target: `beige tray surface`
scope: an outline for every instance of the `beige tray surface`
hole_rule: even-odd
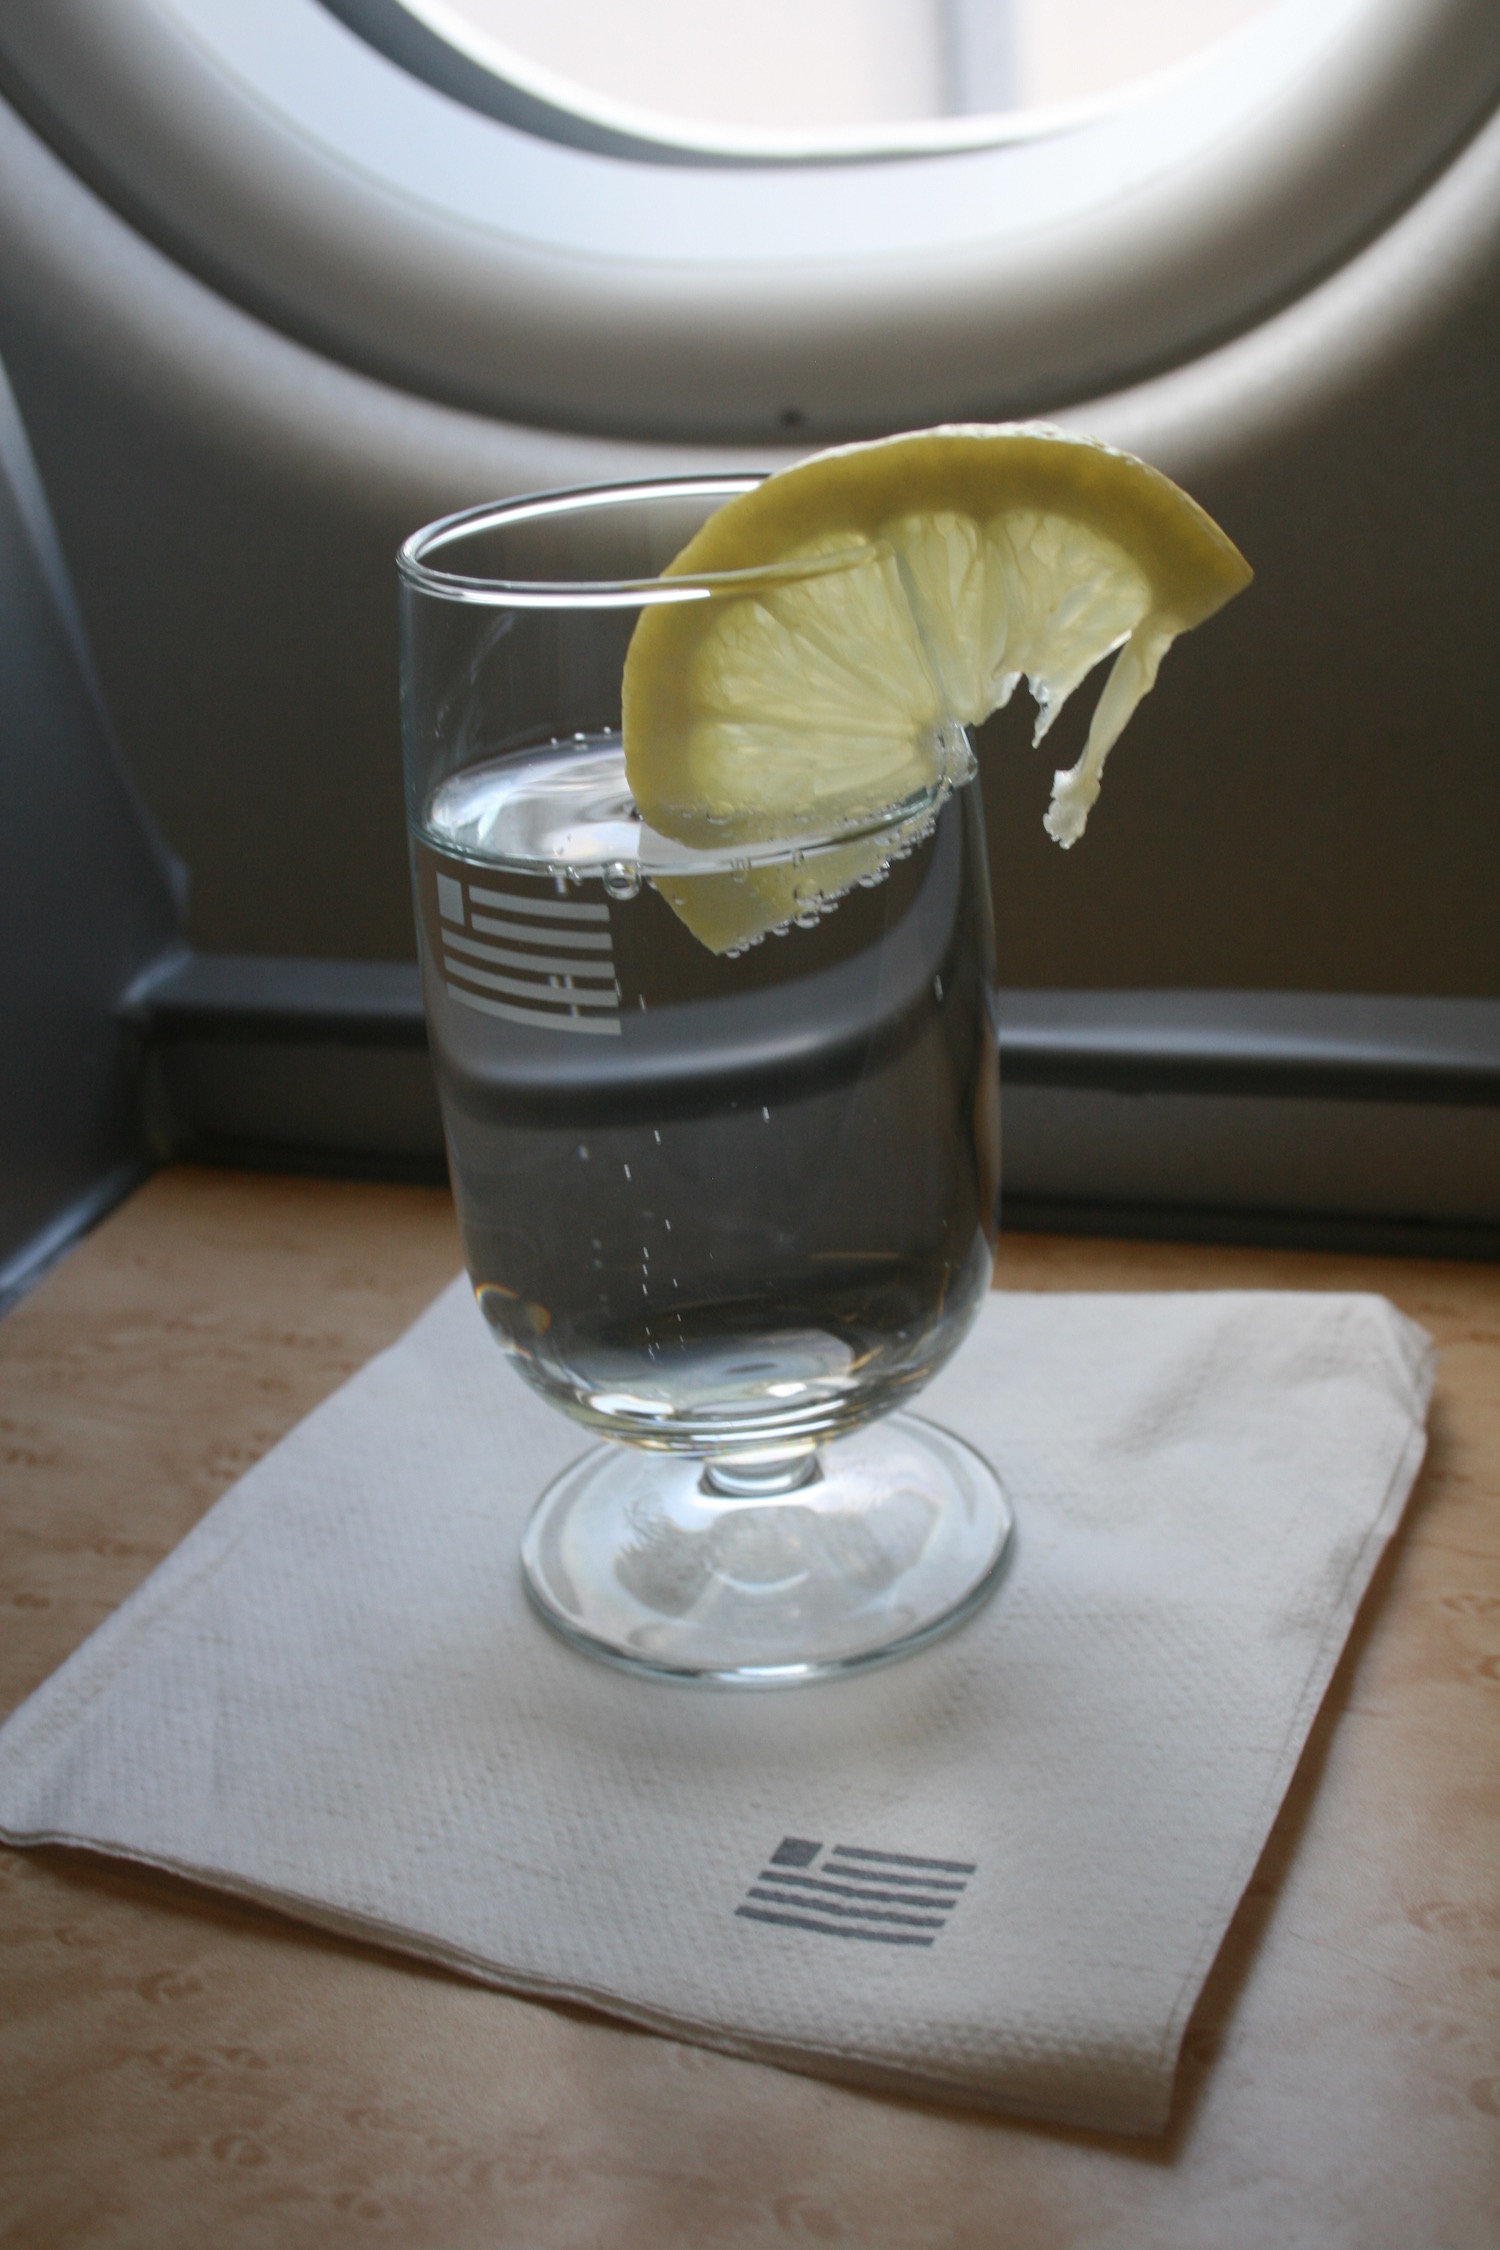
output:
[[[0,1853],[0,2243],[10,2250],[89,2244],[335,2250],[346,2243],[543,2250],[744,2250],[777,2244],[921,2250],[1497,2250],[1500,2212],[1500,1271],[1461,1264],[1008,1236],[1000,1284],[1021,1289],[1377,1288],[1428,1327],[1443,1347],[1430,1458],[1189,2033],[1170,2136],[1156,2147],[987,2120],[843,2090],[497,1994],[143,1872],[64,1852]],[[460,1263],[451,1209],[438,1191],[178,1169],[158,1175],[0,1324],[0,1704],[9,1710],[108,1614],[246,1467],[425,1305]]]

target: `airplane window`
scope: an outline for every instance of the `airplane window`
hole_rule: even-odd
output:
[[[1110,97],[998,112],[1005,54],[981,92],[979,31],[1000,25],[999,0],[734,0],[660,0],[657,32],[739,16],[783,65],[794,25],[866,24],[945,114],[799,126],[801,145],[776,143],[777,128],[680,118],[655,131],[623,97],[581,89],[551,61],[485,67],[458,0],[90,0],[8,0],[0,13],[0,73],[9,97],[139,228],[262,318],[344,362],[433,398],[533,426],[705,443],[812,441],[945,418],[1050,412],[1141,380],[1231,337],[1335,267],[1406,204],[1479,125],[1500,89],[1500,9],[1482,0],[1013,0],[1014,51],[1043,99],[1066,19],[1095,81],[1137,48],[1161,64],[1169,33],[1181,58]],[[968,54],[981,114],[955,114],[935,57]],[[617,18],[645,48],[650,9],[589,0],[594,24]],[[579,25],[586,0],[524,1],[536,23]],[[524,0],[464,0],[509,16],[516,38]],[[708,76],[750,80],[740,47]],[[1184,59],[1181,38],[1214,25],[1218,36]],[[918,71],[914,30],[926,24],[928,63]],[[623,51],[600,32],[599,58]]]
[[[1180,64],[1267,9],[1270,0],[1010,0],[1016,75],[1012,98],[1017,107],[1043,106],[1110,94],[1154,72]],[[959,21],[1005,14],[985,0],[949,0]]]
[[[1046,108],[1104,96],[1183,61],[1267,8],[1272,0],[754,0],[647,0],[623,9],[613,0],[554,0],[542,11],[531,0],[403,0],[411,13],[499,73],[532,65],[578,91],[678,120],[791,130]]]
[[[1447,1013],[1493,986],[1496,648],[1484,605],[1499,514],[1492,369],[1500,172],[1500,7],[1495,0],[1014,0],[735,0],[590,0],[597,36],[576,41],[584,0],[8,0],[4,0],[0,8],[0,339],[127,758],[192,879],[191,943],[230,962],[178,991],[178,1028],[212,1024],[202,1132],[242,1148],[248,1139],[395,1156],[437,1145],[417,1049],[384,1045],[412,941],[396,745],[390,554],[411,525],[481,497],[625,476],[774,465],[792,450],[929,422],[1038,413],[1096,430],[1174,472],[1234,531],[1258,580],[1200,670],[1189,651],[1154,703],[1131,778],[1085,870],[1051,849],[1030,800],[1053,755],[994,759],[991,802],[1007,977],[1034,986],[1195,989],[1136,1019],[1173,1086],[1182,1023],[1212,1032],[1210,1085],[1243,1086],[1244,1024],[1291,1022],[1256,1085],[1283,1085],[1281,1055],[1336,1092],[1350,1056],[1394,1054],[1435,1110],[1432,1137],[1403,1122],[1405,1094],[1329,1112],[1328,1209],[1493,1218],[1492,1068]],[[1131,1126],[1108,1038],[1076,1139],[1047,1126],[1049,1196],[1196,1195],[1205,1210],[1235,1208],[1265,1145],[1264,1209],[1311,1209],[1301,1136],[1213,1106],[1183,1162],[1173,1093]],[[1366,1015],[1242,1016],[1216,994],[1245,987],[1367,995]],[[406,1092],[376,1101],[344,1043],[365,1025]],[[1418,1041],[1381,1048],[1384,994],[1440,1013]],[[266,1022],[287,1022],[285,1076],[260,1075]],[[700,79],[667,83],[694,35]]]

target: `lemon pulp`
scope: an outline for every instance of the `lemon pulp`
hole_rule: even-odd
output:
[[[1150,466],[1100,443],[1036,425],[950,427],[832,450],[805,460],[723,506],[663,574],[696,583],[692,595],[644,608],[628,650],[622,691],[626,774],[642,818],[665,837],[712,849],[816,840],[819,903],[878,868],[890,845],[873,831],[922,801],[937,802],[966,769],[963,731],[1006,703],[1024,677],[1038,703],[1037,740],[1094,664],[1118,650],[1077,764],[1055,775],[1046,829],[1066,849],[1082,834],[1107,756],[1178,634],[1213,614],[1252,574],[1233,543],[1186,494]],[[809,906],[809,878],[790,864],[684,877],[658,885],[687,924],[716,952],[751,941]]]

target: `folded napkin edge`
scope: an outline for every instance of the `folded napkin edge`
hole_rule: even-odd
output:
[[[230,1872],[194,1866],[116,1842],[55,1830],[20,1831],[0,1824],[0,1844],[19,1849],[54,1847],[106,1857],[114,1866],[137,1867],[267,1913],[295,1929],[316,1928],[365,1948],[375,1947],[391,1957],[386,1964],[430,1969],[528,2003],[588,2009],[618,2027],[709,2049],[763,2067],[788,2069],[833,2085],[999,2117],[1139,2138],[1161,2135],[1169,2121],[1174,2073],[1169,2067],[1146,2099],[1072,2106],[1044,2097],[1038,2100],[959,2076],[921,2071],[852,2046],[823,2046],[736,2030],[715,2019],[661,2010],[584,1982],[570,1983],[499,1968],[484,1957],[436,1939],[420,1939],[379,1917],[347,1912],[292,1891],[265,1889]]]
[[[1378,1511],[1351,1559],[1334,1607],[1329,1612],[1325,1632],[1288,1722],[1253,1822],[1247,1826],[1241,1851],[1221,1893],[1219,1909],[1183,1979],[1163,2034],[1161,2055],[1174,2087],[1184,2039],[1212,1967],[1232,1935],[1234,1921],[1275,1828],[1290,1787],[1309,1748],[1312,1731],[1348,1649],[1350,1634],[1368,1597],[1382,1559],[1400,1528],[1428,1447],[1425,1415],[1416,1417],[1400,1455],[1394,1463]],[[1430,1336],[1382,1297],[1377,1300],[1426,1344],[1427,1396],[1431,1390],[1437,1350]]]

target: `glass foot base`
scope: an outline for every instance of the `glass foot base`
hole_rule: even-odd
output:
[[[525,1588],[542,1617],[575,1646],[605,1660],[661,1677],[750,1686],[789,1684],[847,1672],[907,1654],[963,1621],[994,1589],[1012,1532],[1013,1516],[992,1469],[962,1440],[913,1416],[894,1415],[822,1447],[807,1481],[773,1494],[715,1489],[703,1461],[606,1444],[571,1466],[543,1493],[521,1544]]]

